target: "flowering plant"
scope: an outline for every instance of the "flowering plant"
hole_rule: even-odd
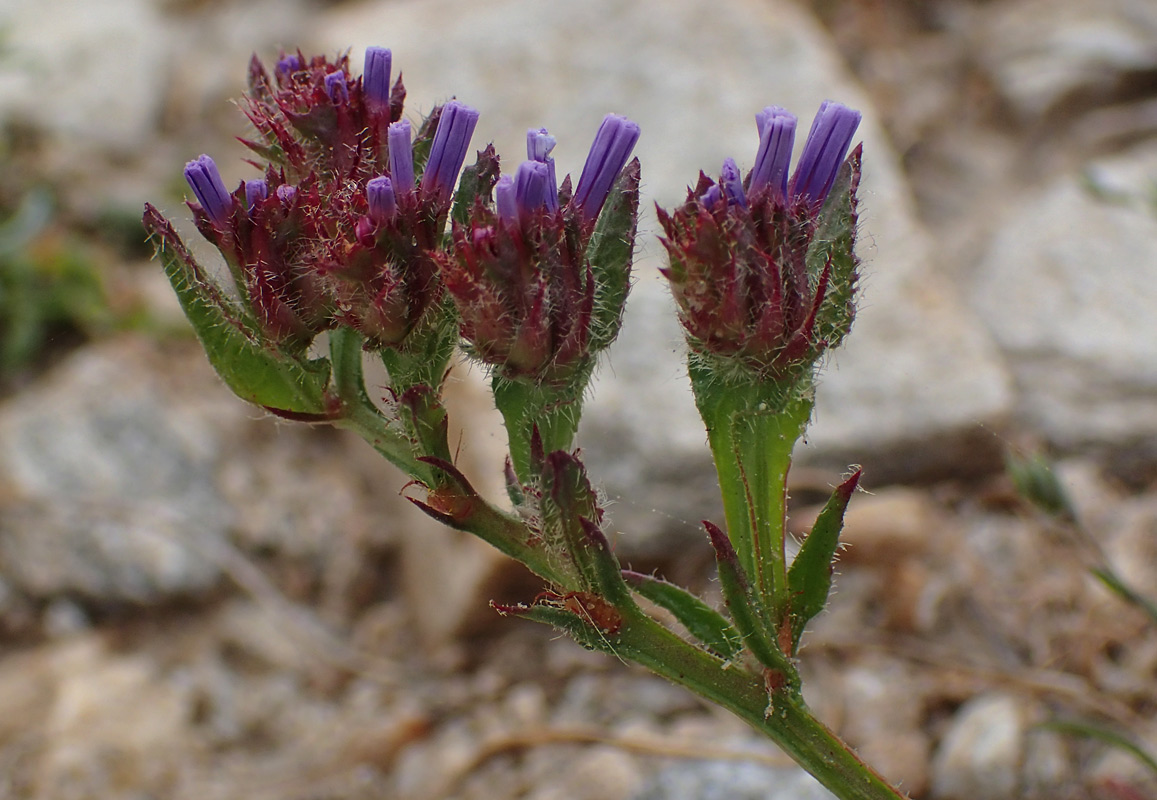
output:
[[[671,583],[622,568],[607,540],[603,509],[573,442],[596,361],[617,336],[630,283],[639,204],[640,161],[629,160],[641,133],[637,124],[613,113],[603,120],[577,183],[556,180],[553,137],[543,128],[527,132],[527,159],[505,175],[492,145],[464,168],[479,112],[454,99],[436,108],[418,126],[403,117],[405,87],[392,79],[390,50],[369,48],[361,77],[352,77],[348,59],[283,55],[271,71],[253,57],[243,109],[257,133],[247,144],[262,173],[229,191],[212,159],[202,155],[184,168],[196,201],[188,203],[198,230],[224,255],[230,280],[218,281],[196,262],[169,222],[151,205],[143,216],[164,268],[213,366],[237,395],[281,417],[354,430],[426,491],[411,501],[448,526],[475,534],[531,568],[548,586],[532,604],[498,609],[551,624],[583,644],[638,663],[736,713],[765,733],[841,798],[894,798],[900,796],[812,715],[803,700],[795,661],[805,626],[826,605],[843,513],[860,477],[857,471],[838,487],[793,561],[787,559],[784,504],[792,448],[810,420],[817,363],[848,333],[854,312],[858,263],[854,253],[860,149],[847,154],[860,114],[834,102],[821,106],[794,173],[788,176],[797,118],[776,106],[758,113],[759,150],[746,178],[729,158],[716,181],[703,175],[680,208],[658,212],[670,265],[665,269],[686,335],[693,388],[718,468],[727,526],[704,522],[717,558],[725,613]],[[506,474],[510,511],[481,496],[453,463],[442,396],[446,370],[459,348],[488,369],[510,443]],[[381,397],[371,398],[361,371],[365,352],[380,357],[388,376]],[[638,596],[670,613],[675,627],[648,614]]]

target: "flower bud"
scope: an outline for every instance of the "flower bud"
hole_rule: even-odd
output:
[[[324,80],[326,92],[333,103],[337,104],[345,102],[349,100],[349,93],[345,73],[340,70],[327,74]]]
[[[430,153],[422,178],[422,188],[444,200],[448,200],[453,191],[466,156],[471,138],[479,117],[479,112],[453,99],[442,107],[441,114],[430,149]]]
[[[366,194],[370,217],[377,222],[385,222],[393,218],[397,212],[397,204],[390,177],[380,176],[369,180],[366,185]]]
[[[806,198],[810,205],[817,209],[824,203],[861,119],[861,113],[841,104],[830,101],[824,101],[814,120],[794,175],[792,179],[790,191],[793,197],[799,196]]]
[[[246,209],[252,211],[254,207],[268,196],[268,185],[266,181],[262,179],[255,179],[245,181]]]
[[[395,191],[404,193],[413,190],[415,183],[412,143],[411,142],[411,125],[408,120],[401,120],[390,125],[388,129],[389,164],[392,183]]]
[[[366,49],[363,73],[363,91],[366,103],[375,111],[389,110],[391,90],[390,83],[392,63],[392,53],[390,49],[376,46],[372,46]]]
[[[771,106],[764,109],[756,115],[757,126],[760,138],[760,142],[754,166],[750,178],[749,190],[755,192],[768,185],[777,197],[784,198],[787,193],[788,171],[790,164],[797,120],[796,116],[778,106]]]
[[[184,176],[192,189],[200,205],[210,220],[216,225],[225,225],[233,210],[233,198],[226,188],[215,163],[208,155],[201,155],[196,159],[187,163],[184,170]]]
[[[574,194],[574,202],[582,209],[585,219],[592,220],[597,218],[615,181],[627,162],[640,134],[639,125],[624,117],[610,113],[604,118],[590,150]]]

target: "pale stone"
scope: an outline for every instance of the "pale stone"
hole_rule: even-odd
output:
[[[1001,694],[987,694],[973,698],[957,711],[936,752],[931,768],[933,795],[944,800],[1005,800],[1018,795],[1028,722],[1023,706],[1016,698]]]

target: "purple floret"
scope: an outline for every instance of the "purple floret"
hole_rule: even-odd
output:
[[[220,225],[227,221],[233,209],[233,197],[226,189],[215,162],[207,155],[201,155],[196,159],[187,163],[184,169],[184,175],[202,208],[213,223]]]
[[[640,134],[640,129],[637,124],[623,116],[609,114],[604,119],[597,133],[587,158],[574,195],[574,201],[582,211],[585,218],[591,220],[597,218],[615,181],[627,162]]]
[[[245,180],[245,188],[246,206],[248,210],[252,210],[254,207],[268,196],[268,186],[265,180],[261,179]]]
[[[736,162],[728,157],[723,163],[719,187],[728,203],[743,207],[747,206],[746,196],[742,184],[742,177]]]
[[[363,73],[363,92],[367,102],[370,106],[380,109],[389,107],[390,101],[390,85],[392,62],[392,51],[387,48],[373,46],[366,49]]]
[[[790,194],[794,197],[804,197],[814,207],[821,206],[830,191],[836,175],[843,161],[854,134],[861,120],[861,113],[841,104],[824,100],[815,118],[791,183]]]
[[[343,71],[339,70],[326,75],[324,80],[326,91],[332,102],[336,104],[341,102],[348,101],[349,96],[348,89],[346,82],[346,77]]]
[[[411,125],[409,121],[404,119],[389,125],[387,136],[388,141],[390,174],[395,192],[407,192],[412,191],[415,181],[411,135]]]
[[[759,147],[750,179],[749,190],[753,192],[770,185],[778,198],[786,197],[788,179],[788,175],[797,121],[797,117],[779,106],[771,106],[764,109],[756,115],[757,126],[760,138]]]
[[[445,198],[452,193],[459,173],[465,160],[471,138],[479,117],[478,111],[453,99],[444,105],[431,145],[429,157],[422,178],[423,189],[434,192]]]
[[[397,208],[396,200],[391,179],[386,176],[379,176],[368,181],[366,185],[366,194],[369,212],[369,216],[377,222],[386,222],[395,216]]]

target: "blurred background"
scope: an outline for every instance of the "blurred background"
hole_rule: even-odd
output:
[[[702,169],[713,175],[728,155],[748,170],[756,153],[755,111],[775,103],[797,112],[804,127],[824,98],[862,109],[865,176],[861,198],[862,305],[850,344],[825,367],[814,429],[796,459],[791,527],[800,533],[848,464],[864,464],[866,489],[852,501],[837,592],[802,655],[810,703],[880,771],[918,799],[1154,798],[1157,774],[1112,737],[1157,752],[1157,622],[1090,572],[1105,567],[1142,594],[1157,585],[1157,4],[1150,0],[416,0],[0,0],[0,798],[504,798],[619,800],[821,798],[827,795],[739,722],[646,674],[490,610],[488,600],[530,599],[539,589],[517,565],[416,515],[398,494],[404,480],[363,445],[332,431],[278,423],[234,399],[212,373],[184,321],[139,223],[146,200],[169,213],[207,264],[216,256],[191,229],[181,166],[204,151],[216,158],[228,185],[257,175],[235,137],[248,133],[237,106],[251,53],[271,63],[283,50],[360,57],[368,44],[390,46],[406,82],[411,120],[454,95],[482,111],[474,144],[493,141],[508,166],[521,161],[527,127],[549,128],[560,173],[578,172],[602,115],[621,112],[642,125],[644,216],[626,330],[598,377],[579,436],[586,463],[605,492],[622,560],[716,596],[700,519],[719,515],[714,476],[682,366],[681,336],[662,282],[652,203],[677,204]],[[462,462],[479,484],[498,490],[504,443],[481,374],[462,364],[449,388]],[[1079,524],[1037,512],[1017,494],[1003,464],[1007,453],[1046,453],[1070,496]]]

